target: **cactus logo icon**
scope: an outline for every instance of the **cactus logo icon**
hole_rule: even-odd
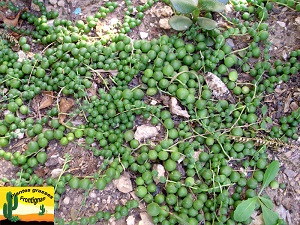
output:
[[[54,191],[53,187],[0,187],[0,224],[21,224],[30,222],[30,224],[54,224]]]

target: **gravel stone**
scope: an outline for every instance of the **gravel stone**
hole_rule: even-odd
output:
[[[70,203],[70,197],[68,196],[64,198],[63,202],[66,206],[67,205]]]

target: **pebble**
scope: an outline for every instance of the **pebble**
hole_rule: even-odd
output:
[[[111,202],[111,196],[108,196],[107,200],[107,204],[110,204]]]
[[[51,171],[51,176],[52,178],[56,178],[59,177],[59,176],[62,172],[64,170],[60,169],[55,169]]]
[[[159,22],[160,27],[164,29],[171,29],[171,27],[168,22],[170,20],[167,18],[162,18],[164,19],[160,19]]]
[[[39,5],[37,5],[32,2],[31,5],[31,9],[35,11],[40,11],[40,8],[37,6]]]
[[[284,172],[288,177],[288,178],[292,179],[293,178],[298,174],[292,170],[288,169],[285,169]]]
[[[95,192],[90,192],[89,197],[94,198],[98,197],[97,196]]]
[[[284,22],[278,21],[277,22],[277,23],[279,26],[284,28],[285,26],[286,28],[286,24]]]
[[[135,220],[134,216],[130,216],[126,219],[127,225],[134,225],[135,224]]]
[[[230,38],[226,40],[226,42],[229,46],[234,47],[235,45],[232,39],[231,40]]]
[[[67,205],[70,203],[70,197],[66,196],[63,201],[64,204]]]
[[[18,139],[22,139],[24,137],[24,133],[19,132],[22,131],[20,129],[16,129],[15,132],[18,136]]]
[[[57,0],[49,0],[50,4],[55,5],[57,2]]]
[[[148,37],[148,33],[144,32],[140,32],[140,36],[142,39],[146,39]]]
[[[65,3],[63,0],[59,1],[57,4],[59,5],[57,6],[64,7]]]

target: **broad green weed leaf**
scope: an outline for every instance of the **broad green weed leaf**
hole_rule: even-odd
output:
[[[212,30],[216,28],[217,26],[217,22],[208,18],[202,17],[198,17],[197,21],[200,27],[201,26],[203,28],[207,30]]]
[[[186,30],[191,26],[193,22],[188,18],[184,16],[179,16],[175,15],[170,18],[168,22],[169,22],[170,26],[175,30],[180,31]]]
[[[261,204],[263,219],[265,224],[268,225],[276,225],[277,223],[278,218],[279,218],[277,213],[274,212],[265,206],[266,205]]]
[[[197,5],[198,1],[196,0],[170,0],[172,4],[176,11],[180,12],[178,13],[187,14],[192,13],[196,8],[197,10]]]
[[[279,171],[279,162],[277,161],[273,161],[267,168],[266,170],[263,178],[263,182],[262,187],[260,193],[261,193],[263,189],[267,187],[270,183],[277,175]]]
[[[255,209],[255,205],[257,201],[258,198],[257,197],[253,197],[243,201],[238,205],[234,212],[234,220],[239,221],[237,222],[242,222],[247,220],[251,216]]]
[[[268,108],[266,105],[263,105],[261,109],[262,115],[265,116],[267,112]]]
[[[263,197],[259,197],[260,200],[267,208],[272,209],[273,209],[274,206],[272,201],[270,199]]]
[[[201,0],[200,7],[204,10],[218,12],[224,11],[225,9],[225,4],[222,3],[218,1],[214,0]]]

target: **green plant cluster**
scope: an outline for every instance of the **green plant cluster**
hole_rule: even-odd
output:
[[[228,29],[205,30],[194,23],[187,31],[171,36],[164,35],[152,40],[133,40],[125,34],[140,24],[146,11],[158,1],[149,0],[144,5],[138,6],[135,12],[131,1],[126,1],[124,20],[117,33],[109,33],[104,37],[93,37],[91,31],[95,29],[99,20],[104,18],[118,7],[117,2],[108,2],[93,16],[74,22],[58,18],[57,12],[47,12],[42,4],[35,1],[41,9],[42,15],[38,16],[26,11],[21,17],[36,29],[30,34],[22,29],[10,28],[22,34],[19,43],[24,52],[31,51],[27,35],[46,47],[41,51],[32,58],[18,62],[18,54],[11,50],[9,41],[0,38],[0,109],[7,112],[0,115],[0,156],[20,169],[16,178],[1,180],[17,186],[49,185],[55,187],[55,210],[59,207],[58,203],[68,188],[84,190],[86,194],[93,189],[101,191],[114,179],[118,179],[125,170],[135,175],[135,192],[139,199],[147,204],[147,210],[155,224],[197,224],[204,220],[206,224],[250,224],[250,217],[239,217],[240,204],[253,206],[259,201],[270,202],[257,191],[262,190],[271,183],[275,185],[275,170],[271,174],[267,151],[269,146],[255,141],[259,134],[285,143],[298,138],[300,117],[300,109],[280,118],[280,124],[274,125],[268,130],[266,123],[270,123],[267,106],[262,104],[265,94],[272,94],[278,83],[287,81],[300,72],[300,50],[291,51],[287,61],[271,60],[268,26],[259,12],[251,21],[243,15],[240,19],[223,16],[230,25]],[[96,157],[103,160],[100,170],[88,177],[82,177],[68,171],[72,155],[66,154],[62,172],[58,178],[44,178],[37,175],[34,169],[47,163],[47,147],[55,143],[65,146],[71,142],[83,146]],[[74,106],[63,123],[59,122],[60,111],[58,102],[45,110],[45,116],[40,119],[32,119],[31,100],[44,91],[52,91],[57,98],[66,97],[74,100]],[[117,221],[138,207],[138,201],[130,200],[124,205],[117,205],[114,211],[99,211],[93,216],[79,218],[75,221],[68,222],[56,217],[57,224],[93,224],[101,220],[109,220],[113,215]],[[164,133],[154,144],[147,141],[141,143],[133,137],[137,119],[162,128]],[[234,100],[217,99],[206,79],[207,72],[215,73],[232,93]],[[186,118],[171,113],[168,107],[159,102],[161,95],[176,98],[190,117]],[[226,41],[229,37],[249,35],[251,41],[246,48],[234,50]],[[23,132],[31,139],[26,144],[24,152],[7,150],[9,146]],[[249,74],[252,78],[248,83],[238,82],[240,72]],[[269,10],[263,3],[253,3],[254,12]],[[93,97],[87,94],[95,81],[98,86],[97,93]],[[266,209],[262,207],[264,215],[276,215],[268,204]],[[165,170],[164,175],[159,175],[154,164],[162,165]],[[84,122],[81,126],[74,123],[75,118],[81,118]],[[7,6],[14,11],[20,10],[10,2]],[[268,224],[285,224],[279,219]],[[152,98],[158,98],[158,104],[150,104]],[[47,25],[49,19],[54,19],[53,26]],[[247,142],[237,141],[247,137]]]
[[[228,0],[174,0],[170,0],[171,4],[180,15],[175,15],[169,19],[169,23],[172,28],[178,31],[187,30],[193,23],[197,23],[201,27],[207,30],[214,30],[217,26],[217,22],[215,21],[209,16],[211,14],[206,14],[205,17],[201,16],[202,11],[211,12],[220,12],[225,10],[225,6],[228,2]],[[182,16],[181,14],[186,14]]]

